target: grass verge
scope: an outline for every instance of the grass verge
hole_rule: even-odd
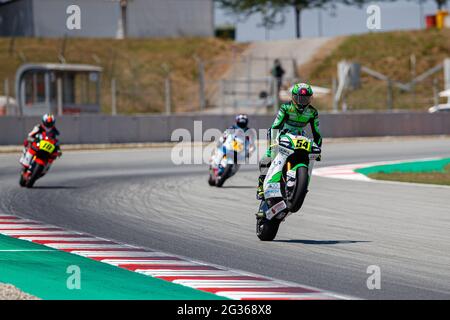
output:
[[[370,178],[378,180],[397,181],[401,182],[418,183],[432,184],[445,185],[450,185],[450,165],[446,165],[443,172],[406,172],[380,173],[373,173],[368,175]]]

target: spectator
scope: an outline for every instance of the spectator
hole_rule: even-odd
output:
[[[277,94],[279,97],[279,95],[283,81],[283,77],[285,73],[285,71],[283,68],[279,59],[275,59],[273,68],[272,69],[272,76],[275,78],[277,86]]]

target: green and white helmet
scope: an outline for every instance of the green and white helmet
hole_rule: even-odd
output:
[[[293,86],[291,90],[292,99],[296,106],[302,109],[306,107],[310,104],[313,93],[312,89],[310,85],[305,83],[298,83]]]

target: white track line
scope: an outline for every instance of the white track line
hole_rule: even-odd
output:
[[[48,230],[44,231],[38,230],[0,230],[0,233],[6,235],[14,237],[27,236],[37,235],[41,235],[43,234],[47,236],[58,235],[71,235],[73,236],[80,235],[80,233],[71,232],[67,231],[62,231]]]
[[[86,242],[99,241],[98,239],[90,237],[30,237],[27,236],[23,237],[17,237],[22,240],[33,241],[53,241],[57,243],[67,241],[74,242],[78,241],[79,242]]]
[[[156,277],[179,277],[194,276],[192,277],[199,276],[240,276],[240,274],[231,271],[223,270],[177,270],[179,271],[171,270],[164,271],[162,270],[148,270],[136,269],[135,272],[136,272]]]
[[[140,258],[160,256],[168,256],[170,255],[160,252],[140,252],[118,251],[91,251],[75,250],[71,252],[71,253],[79,255],[90,258],[96,257],[100,258],[104,257],[106,259],[109,257],[135,257]]]
[[[31,224],[0,224],[0,230],[5,230],[5,231],[9,230],[22,229],[31,229],[29,230],[36,229],[49,229],[53,228],[53,229],[57,228],[57,227],[49,225]]]

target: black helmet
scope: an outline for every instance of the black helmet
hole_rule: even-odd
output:
[[[244,129],[247,128],[248,124],[248,116],[245,114],[238,114],[240,115],[236,116],[236,125],[240,128]]]
[[[55,124],[55,118],[53,114],[44,114],[42,118],[42,123],[45,127],[50,128],[52,128]]]

